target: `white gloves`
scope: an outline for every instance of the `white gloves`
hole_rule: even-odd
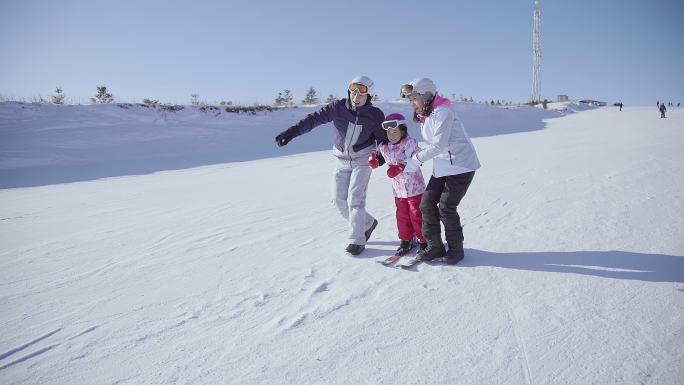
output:
[[[420,169],[421,164],[418,160],[415,154],[413,157],[407,159],[406,161],[406,165],[404,169],[404,171],[409,172],[418,172]]]

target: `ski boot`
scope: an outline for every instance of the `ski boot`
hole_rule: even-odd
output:
[[[449,248],[444,257],[444,260],[446,264],[451,265],[455,265],[459,262],[464,258],[464,251],[461,242],[460,247],[449,247]]]
[[[412,250],[416,245],[416,243],[415,239],[413,239],[409,241],[407,240],[401,240],[399,248],[396,250],[395,255],[400,255],[402,256],[406,254]]]
[[[419,251],[416,255],[416,259],[423,261],[430,261],[444,257],[446,251],[443,244],[439,243],[440,244],[432,244],[428,243],[427,247],[424,249]]]
[[[352,255],[358,255],[365,249],[365,245],[363,245],[349,244],[346,248],[346,252],[347,252]]]
[[[460,228],[456,231],[452,231],[446,232],[446,239],[448,247],[448,251],[444,257],[444,262],[449,265],[454,265],[461,261],[464,257],[463,241],[463,237],[462,228],[458,227]]]

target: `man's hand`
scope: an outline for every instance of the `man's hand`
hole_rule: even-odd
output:
[[[285,146],[288,143],[295,137],[296,137],[296,130],[297,130],[295,126],[293,126],[277,135],[275,139],[276,142],[279,147]]]

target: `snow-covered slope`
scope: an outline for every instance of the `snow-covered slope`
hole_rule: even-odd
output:
[[[299,107],[252,115],[211,111],[205,112],[189,107],[176,112],[138,106],[97,105],[83,106],[64,106],[6,103],[0,103],[0,188],[25,187],[96,179],[106,177],[143,174],[160,171],[231,162],[252,160],[331,149],[334,135],[329,126],[318,128],[307,134],[306,139],[296,140],[280,150],[274,146],[274,137],[318,107]],[[524,131],[541,130],[544,126],[543,119],[562,116],[560,112],[541,110],[529,107],[506,109],[471,103],[460,103],[455,106],[473,137],[492,136]],[[401,112],[409,119],[412,115],[406,102],[379,104],[386,113]],[[410,121],[409,128],[412,135],[419,136],[418,126]]]
[[[263,151],[250,160],[142,175],[124,176],[64,184],[36,177],[38,187],[0,189],[0,383],[20,384],[372,384],[678,384],[684,376],[684,184],[684,112],[675,109],[663,120],[653,108],[600,109],[565,115],[517,110],[510,130],[497,110],[478,124],[476,116],[487,116],[485,111],[468,112],[459,105],[467,125],[476,131],[500,121],[504,135],[475,134],[474,142],[483,165],[460,207],[466,238],[466,259],[456,266],[422,265],[410,272],[374,264],[397,246],[392,192],[383,168],[373,174],[368,194],[368,210],[381,221],[365,252],[356,258],[345,255],[345,225],[329,202],[333,162],[329,151],[282,155],[257,143],[291,124],[306,110],[220,121],[237,129],[232,139],[229,130],[206,143],[210,153],[239,140],[245,153]],[[103,130],[101,139],[115,141],[130,135],[129,143],[157,142],[139,158],[147,161],[171,152],[159,138],[167,128],[173,136],[191,126],[191,116],[183,125],[144,123],[139,116],[113,109],[120,117],[95,121],[59,110],[65,126],[37,131],[41,124],[29,112],[22,121],[32,134],[21,141],[7,131],[7,106],[3,106],[3,136],[33,154],[22,159],[33,161],[42,154],[53,163],[54,133],[73,144],[100,124],[129,134],[119,136]],[[327,127],[291,142],[310,152],[332,133]],[[11,153],[3,143],[2,170],[13,170],[23,153]],[[201,150],[202,136],[216,133],[204,128],[179,140]],[[85,151],[98,152],[102,145],[89,139],[80,144]],[[139,123],[116,123],[133,115]],[[52,113],[40,114],[46,126]]]

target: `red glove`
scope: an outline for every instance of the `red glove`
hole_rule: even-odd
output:
[[[379,167],[379,162],[377,158],[376,153],[374,150],[373,152],[371,152],[368,162],[368,165],[373,169],[375,169]]]
[[[402,163],[398,163],[397,165],[389,165],[388,168],[387,173],[388,177],[393,178],[400,174],[404,169],[406,164]]]

